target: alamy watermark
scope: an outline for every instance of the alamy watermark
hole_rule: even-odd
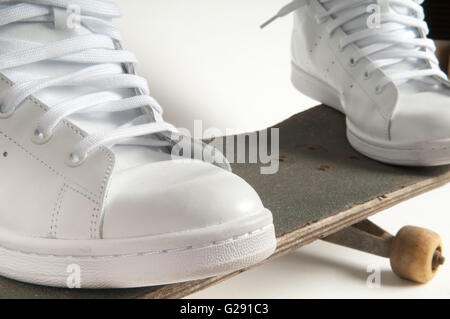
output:
[[[69,289],[80,289],[81,287],[81,269],[80,265],[76,264],[71,264],[67,266],[66,271],[68,274],[66,281],[66,284]]]
[[[280,155],[279,154],[279,128],[273,128],[251,133],[235,134],[238,130],[236,129],[226,129],[224,132],[217,128],[211,128],[203,129],[203,121],[195,121],[193,133],[186,129],[179,129],[180,137],[177,141],[177,145],[173,148],[172,157],[179,159],[180,157],[199,160],[217,164],[240,164],[247,163],[260,165],[260,173],[265,175],[272,174],[276,174],[279,170]],[[196,147],[197,143],[193,142],[195,140],[207,140],[205,148]],[[213,138],[208,138],[212,136],[220,136]]]
[[[381,27],[382,18],[382,14],[385,13],[389,12],[389,5],[390,5],[388,0],[377,0],[377,3],[371,4],[367,6],[366,12],[370,14],[368,18],[367,19],[367,25],[369,29],[380,29]]]
[[[372,4],[367,7],[367,12],[371,14],[369,16],[367,19],[367,25],[369,29],[377,29],[381,28],[381,9],[380,5],[374,4]]]
[[[68,29],[77,29],[81,27],[81,8],[79,5],[75,4],[69,4],[67,7],[66,13],[67,13],[66,25]]]
[[[371,289],[376,289],[381,288],[381,267],[378,265],[369,265],[367,268],[367,272],[369,275],[366,282],[367,283],[367,287]]]

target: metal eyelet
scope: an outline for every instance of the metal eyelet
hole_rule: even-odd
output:
[[[377,85],[375,89],[375,93],[378,95],[382,94],[384,90],[384,87],[382,87],[379,85]]]
[[[32,141],[36,144],[41,145],[46,143],[52,138],[52,134],[46,135],[38,128],[37,127],[34,131],[32,138]]]
[[[355,66],[356,64],[356,62],[354,58],[353,57],[349,59],[349,62],[350,66]]]
[[[365,71],[364,74],[364,78],[365,80],[369,80],[371,75],[370,75],[369,71]]]
[[[324,17],[319,15],[315,15],[314,18],[317,24],[323,24],[325,21],[326,23],[327,17]]]
[[[15,111],[14,109],[9,111],[10,112],[4,112],[4,106],[2,105],[0,105],[0,117],[1,119],[5,119],[9,118],[13,115]]]
[[[80,155],[75,152],[71,152],[73,153],[70,153],[66,161],[66,164],[70,167],[74,168],[82,165],[85,161],[87,157],[87,155]]]

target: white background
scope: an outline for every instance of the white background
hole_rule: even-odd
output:
[[[274,14],[286,2],[282,0],[265,1],[257,0],[117,0],[124,16],[118,23],[122,30],[125,47],[135,53],[141,62],[140,73],[149,80],[153,96],[157,98],[165,109],[165,118],[179,127],[192,129],[194,120],[202,119],[204,128],[214,127],[225,133],[226,128],[235,128],[241,131],[249,131],[273,125],[294,114],[317,104],[296,92],[289,82],[289,45],[291,18],[280,20],[263,31],[258,30],[259,24]],[[390,271],[389,262],[383,259],[322,242],[316,242],[282,258],[272,261],[191,297],[196,298],[361,298],[450,298],[450,265],[444,266],[433,281],[427,285],[415,285],[399,279]],[[450,247],[450,212],[449,205],[450,185],[416,198],[375,216],[372,220],[393,233],[405,225],[415,225],[436,230],[444,239],[444,247]],[[367,286],[367,266],[381,267],[381,288],[371,288]]]

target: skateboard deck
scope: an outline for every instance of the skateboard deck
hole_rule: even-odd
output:
[[[443,185],[450,181],[450,167],[422,168],[411,168],[386,165],[367,158],[352,149],[346,139],[345,117],[333,109],[323,106],[319,106],[294,116],[276,126],[279,130],[280,142],[279,172],[272,175],[261,175],[260,170],[261,164],[232,164],[233,171],[249,182],[260,195],[266,207],[273,212],[279,247],[271,258],[276,258],[309,243],[336,233],[398,203]],[[197,281],[163,286],[121,290],[76,290],[49,288],[25,284],[4,278],[0,278],[0,298],[181,298],[208,287],[240,273],[236,273]]]

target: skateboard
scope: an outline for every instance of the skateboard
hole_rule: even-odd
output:
[[[414,168],[393,166],[374,161],[353,150],[346,138],[345,118],[342,114],[325,106],[319,106],[296,115],[276,126],[279,130],[279,171],[275,174],[261,175],[261,163],[232,164],[233,171],[251,184],[260,195],[266,207],[272,211],[277,234],[278,247],[271,259],[281,256],[319,239],[324,240],[391,259],[392,268],[400,277],[419,282],[425,282],[431,279],[444,260],[438,235],[431,231],[414,227],[405,227],[395,237],[371,222],[367,218],[394,205],[418,195],[444,185],[450,181],[450,167]],[[184,297],[239,274],[243,270],[236,273],[197,281],[154,287],[120,290],[79,290],[59,289],[29,285],[0,277],[0,298],[179,298]]]

